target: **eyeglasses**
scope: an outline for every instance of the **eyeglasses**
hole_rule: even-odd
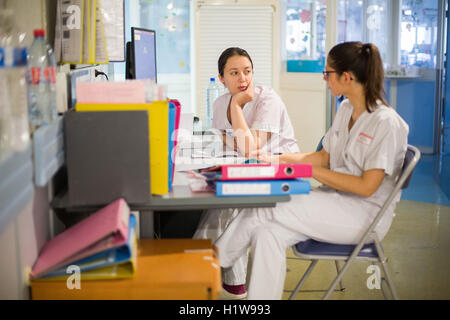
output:
[[[324,79],[327,80],[329,76],[330,73],[337,73],[337,71],[330,71],[324,70],[322,71]]]
[[[338,71],[331,71],[323,70],[322,72],[323,74],[324,80],[328,80],[329,74],[332,73],[338,73]],[[353,77],[350,77],[350,80],[353,80]]]

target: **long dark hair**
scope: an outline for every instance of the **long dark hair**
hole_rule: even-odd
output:
[[[247,51],[238,47],[230,47],[223,51],[219,58],[218,63],[218,71],[219,73],[223,78],[224,74],[224,69],[227,62],[230,57],[238,55],[239,56],[243,56],[247,57],[250,61],[253,69],[253,63],[251,58]]]
[[[344,42],[333,47],[328,55],[327,61],[328,65],[337,71],[337,74],[341,74],[344,72],[352,72],[356,78],[356,80],[364,86],[366,109],[369,113],[373,111],[380,100],[384,105],[388,105],[385,99],[384,79],[384,72],[382,60],[378,49],[374,44],[368,43],[364,44],[361,42]]]

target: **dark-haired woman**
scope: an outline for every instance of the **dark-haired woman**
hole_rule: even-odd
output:
[[[307,195],[293,195],[291,202],[278,204],[276,208],[242,209],[215,244],[219,250],[221,266],[227,270],[250,246],[253,260],[248,295],[248,299],[281,299],[286,272],[286,250],[297,242],[309,239],[340,244],[356,244],[394,187],[395,180],[401,169],[407,145],[408,126],[395,111],[384,100],[383,80],[384,76],[382,62],[378,49],[372,44],[363,44],[359,42],[348,42],[334,46],[328,55],[324,77],[333,96],[345,95],[347,99],[340,106],[332,126],[323,139],[323,149],[318,152],[303,154],[285,154],[277,156],[264,152],[256,152],[259,159],[270,162],[305,163],[313,163],[313,177],[324,185]],[[400,198],[399,194],[375,230],[380,240],[386,235],[392,221],[395,205]]]
[[[254,85],[253,78],[253,63],[248,53],[240,48],[232,47],[225,50],[219,58],[218,63],[219,78],[229,92],[219,97],[214,103],[213,128],[224,131],[224,142],[232,148],[236,148],[242,154],[248,157],[251,152],[260,149],[275,153],[291,153],[300,152],[294,136],[294,131],[283,102],[273,89]],[[237,215],[238,211],[233,209],[208,210],[202,217],[194,238],[209,238],[215,241],[222,233],[233,218]],[[223,284],[222,299],[241,299],[246,297],[246,289],[245,285],[248,257],[245,253],[233,267],[222,273]]]
[[[248,53],[242,48],[232,47],[223,51],[218,61],[218,77],[229,91],[217,99],[214,104],[213,123],[213,128],[224,131],[230,146],[236,145],[238,151],[247,158],[251,152],[259,149],[269,151],[273,153],[292,153],[299,152],[292,125],[283,102],[273,89],[262,86],[255,86],[253,80],[253,63]]]

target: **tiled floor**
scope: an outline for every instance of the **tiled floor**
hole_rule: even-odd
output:
[[[396,216],[389,232],[383,241],[384,246],[398,294],[400,299],[450,299],[450,177],[450,156],[440,157],[423,155],[413,176],[410,187],[403,193],[402,198],[396,209]],[[367,273],[367,267],[371,264],[364,262],[356,262],[346,272],[343,279],[346,290],[342,292],[337,291],[331,295],[330,299],[346,300],[351,299],[384,299],[381,290],[374,289],[370,290],[367,286],[367,280],[372,273]],[[335,262],[325,261],[320,261],[295,299],[320,299],[336,275]],[[295,257],[289,249],[287,265],[287,274],[283,299],[287,299],[309,264],[309,261],[302,261]]]

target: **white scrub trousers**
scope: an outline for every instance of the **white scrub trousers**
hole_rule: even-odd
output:
[[[251,277],[248,289],[248,299],[281,299],[283,291],[286,272],[286,250],[297,242],[306,240],[310,238],[320,241],[342,244],[356,244],[363,235],[380,209],[378,205],[370,203],[361,197],[338,192],[329,188],[321,188],[306,195],[294,195],[290,202],[278,203],[276,208],[260,208],[239,210],[239,212],[216,243],[219,250],[219,260],[222,267],[227,269],[233,266],[242,256],[246,255],[248,247],[251,247],[252,257]],[[387,211],[375,230],[380,240],[384,238],[392,222],[394,203]]]
[[[196,231],[193,237],[195,239],[212,239],[213,243],[219,238],[233,219],[238,215],[239,211],[236,209],[212,209],[205,212],[202,216]],[[233,265],[232,267],[226,269],[222,269],[222,282],[228,285],[245,285],[246,281],[248,258],[247,250]],[[219,255],[219,261],[220,259],[220,253]]]

